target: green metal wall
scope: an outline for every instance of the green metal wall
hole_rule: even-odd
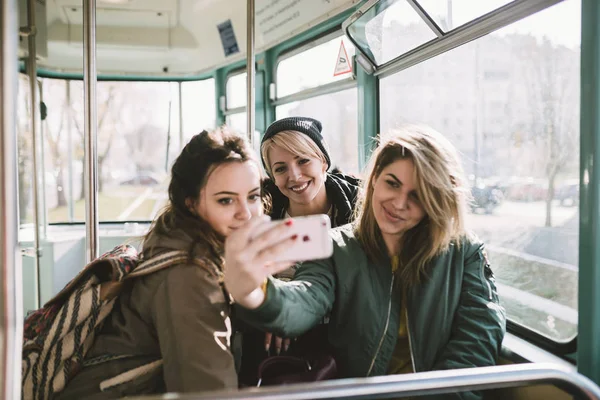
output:
[[[600,152],[600,82],[599,78],[600,64],[600,3],[596,0],[582,0],[581,77],[581,107],[580,174],[580,219],[579,242],[579,313],[577,347],[577,363],[579,371],[600,385],[600,242],[599,238],[600,228],[600,160],[598,156]]]

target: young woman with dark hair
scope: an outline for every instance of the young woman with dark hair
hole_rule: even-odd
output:
[[[259,166],[252,150],[244,138],[223,128],[212,132],[203,132],[193,137],[172,166],[168,206],[153,223],[142,244],[143,259],[147,260],[171,250],[184,250],[189,256],[187,262],[172,266],[136,280],[120,295],[114,309],[93,344],[80,371],[57,398],[62,399],[105,399],[133,395],[168,392],[194,392],[238,387],[234,358],[230,349],[232,330],[230,319],[230,300],[222,283],[224,240],[234,231],[263,213]],[[131,375],[125,384],[110,386],[111,378]]]

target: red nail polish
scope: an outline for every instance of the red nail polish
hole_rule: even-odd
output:
[[[292,240],[296,240],[298,237],[298,235],[296,234],[291,237]]]
[[[303,237],[303,241],[306,242],[310,241],[310,237],[307,235],[306,235]]]
[[[293,219],[290,219],[286,221],[285,224],[287,226],[291,226],[293,221],[291,220]]]

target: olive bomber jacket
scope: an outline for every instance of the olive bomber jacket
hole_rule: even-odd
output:
[[[332,230],[334,253],[330,259],[302,263],[293,281],[287,283],[270,278],[265,302],[256,310],[248,310],[236,304],[236,316],[255,326],[285,337],[296,337],[313,327],[326,315],[330,314],[328,337],[336,359],[341,378],[385,375],[398,337],[402,294],[388,263],[376,263],[369,260],[354,235],[351,224]],[[506,327],[505,310],[500,306],[493,274],[486,257],[483,244],[475,239],[465,238],[459,243],[452,243],[448,250],[434,259],[429,266],[427,280],[406,292],[408,327],[413,367],[416,372],[495,365],[499,354]],[[443,397],[458,399],[481,399],[483,394],[476,392],[463,392]]]

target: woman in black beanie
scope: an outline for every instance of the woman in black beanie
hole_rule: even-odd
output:
[[[277,121],[269,126],[262,140],[261,147],[262,162],[269,177],[263,185],[265,193],[271,197],[272,205],[269,215],[274,219],[280,219],[289,216],[293,217],[318,214],[328,214],[334,227],[343,225],[351,221],[358,190],[358,179],[346,175],[328,173],[331,163],[326,143],[322,135],[322,126],[319,121],[306,117],[289,117]]]
[[[261,143],[261,158],[268,177],[263,183],[264,194],[270,198],[271,208],[267,211],[272,219],[279,219],[318,214],[329,214],[332,227],[344,225],[352,220],[358,192],[359,179],[344,174],[327,172],[332,165],[326,144],[321,133],[323,127],[319,121],[306,117],[289,117],[277,121],[270,125],[266,131]],[[271,335],[247,327],[243,335],[243,345],[240,380],[242,386],[256,385],[256,374],[259,363],[269,355],[275,355],[287,350],[289,339],[282,343],[281,337],[275,339],[271,346]],[[305,342],[311,349],[320,348],[327,349],[325,325],[320,325],[300,339],[296,347],[296,351],[304,352],[301,347]],[[295,270],[291,268],[278,275],[279,279],[288,280],[292,278]]]

